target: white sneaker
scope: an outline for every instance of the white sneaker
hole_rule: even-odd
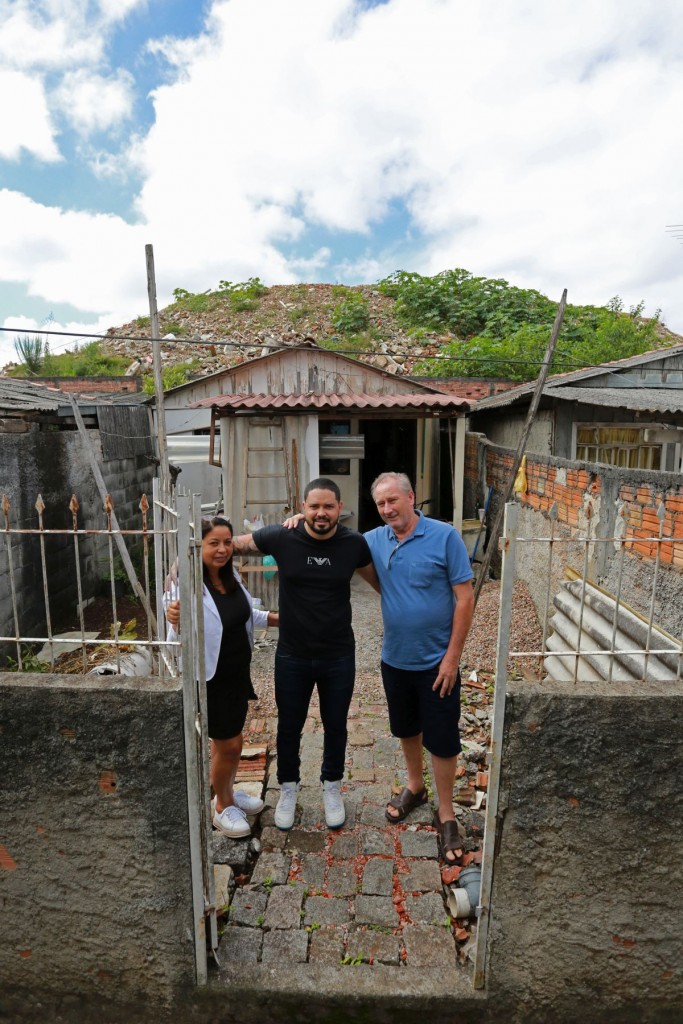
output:
[[[329,829],[339,829],[344,823],[346,814],[344,804],[341,793],[341,781],[326,781],[323,782],[323,797],[326,823]]]
[[[274,822],[277,827],[282,830],[288,830],[293,827],[296,810],[296,802],[299,789],[299,783],[291,782],[286,782],[281,784],[281,791],[274,815]]]
[[[263,800],[250,795],[243,791],[237,790],[233,790],[233,796],[235,805],[246,814],[253,815],[260,813],[263,809],[265,805]]]
[[[245,837],[251,834],[251,829],[244,812],[234,805],[229,805],[223,811],[219,813],[215,810],[213,818],[213,825],[224,834],[232,838],[238,838]]]

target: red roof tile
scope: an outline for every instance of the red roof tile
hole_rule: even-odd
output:
[[[191,404],[191,408],[213,408],[231,410],[245,410],[256,409],[260,410],[351,409],[384,409],[445,410],[467,412],[470,404],[465,400],[452,395],[424,393],[404,394],[386,394],[380,395],[351,393],[339,394],[309,394],[272,395],[262,394],[237,394],[214,396]]]

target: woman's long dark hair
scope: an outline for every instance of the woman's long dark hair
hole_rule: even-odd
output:
[[[226,527],[230,529],[231,536],[235,536],[231,522],[223,516],[218,515],[210,518],[202,518],[201,523],[201,529],[202,539],[216,527]],[[230,593],[236,589],[238,585],[233,572],[233,559],[231,554],[230,559],[220,569],[218,575],[225,588],[226,592]],[[206,565],[202,561],[203,577],[203,581],[205,585],[210,586],[210,576]]]

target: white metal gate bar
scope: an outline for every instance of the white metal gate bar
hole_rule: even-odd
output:
[[[483,988],[485,982],[487,937],[491,912],[491,893],[497,832],[503,819],[499,816],[500,782],[510,628],[511,619],[518,516],[519,510],[517,505],[508,503],[505,509],[503,536],[500,541],[502,553],[502,567],[495,683],[489,771],[482,860],[482,873],[475,954],[474,985],[476,989]]]

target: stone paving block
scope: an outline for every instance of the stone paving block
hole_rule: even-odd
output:
[[[405,900],[405,909],[408,916],[414,924],[422,923],[438,926],[448,923],[449,917],[443,898],[438,892],[428,892],[418,896],[408,895]]]
[[[326,888],[327,892],[330,896],[354,896],[357,890],[357,878],[355,873],[353,861],[338,861],[329,866]]]
[[[405,925],[403,932],[403,938],[406,950],[406,966],[423,968],[428,967],[448,967],[454,965],[456,961],[455,943],[452,934],[448,928],[422,924]]]
[[[232,868],[236,875],[245,873],[252,863],[256,855],[249,837],[242,839],[232,839],[214,829],[211,833],[212,858],[214,864],[229,864]]]
[[[399,922],[398,914],[393,904],[389,899],[378,896],[368,895],[360,895],[355,898],[355,923],[359,925],[376,925],[394,928],[398,926]]]
[[[261,837],[262,850],[266,851],[279,850],[284,848],[287,841],[288,833],[281,830],[272,825],[262,828]]]
[[[262,884],[269,878],[273,885],[284,885],[287,881],[291,864],[291,856],[281,851],[263,852],[257,862],[251,878],[251,885]]]
[[[353,833],[343,833],[338,835],[332,840],[331,853],[335,859],[350,859],[356,856],[358,852],[358,836]]]
[[[305,914],[304,919],[304,926],[312,925],[316,923],[323,925],[343,925],[348,923],[351,919],[348,899],[337,899],[320,896],[309,896],[304,903]]]
[[[400,843],[401,845],[401,852],[404,857],[410,857],[414,858],[419,857],[436,859],[438,856],[438,845],[436,833],[424,830],[414,831],[405,830],[401,835]]]
[[[431,825],[434,817],[434,810],[429,802],[419,806],[412,811],[407,820],[409,824],[418,824]]]
[[[277,886],[272,889],[268,899],[264,923],[267,928],[274,929],[287,929],[296,930],[301,927],[301,913],[303,897],[303,892],[300,887],[284,886]]]
[[[393,737],[387,737],[381,736],[376,739],[374,746],[375,763],[388,765],[393,764],[393,761],[400,752],[400,746],[398,740]]]
[[[373,747],[360,747],[352,750],[351,769],[355,774],[355,769],[372,769],[374,765]]]
[[[348,769],[348,778],[356,783],[373,783],[375,780],[375,775],[374,768],[358,768],[354,767]]]
[[[312,801],[308,801],[302,806],[300,822],[302,828],[313,828],[325,826],[324,815],[319,792],[317,792],[315,803]]]
[[[286,849],[291,852],[306,853],[320,852],[324,849],[326,842],[326,833],[322,831],[305,831],[301,829],[293,829],[288,832],[280,833],[285,836]]]
[[[220,864],[216,864],[213,869],[214,873],[215,903],[219,909],[228,905],[235,886],[232,868],[228,865]]]
[[[259,927],[264,917],[268,899],[267,893],[244,887],[236,889],[229,911],[229,918],[230,924],[242,925],[252,927]]]
[[[308,948],[308,933],[302,930],[295,932],[279,930],[266,933],[263,938],[262,957],[262,963],[285,962],[283,963],[306,963]]]
[[[408,893],[413,892],[424,891],[440,892],[442,887],[440,870],[437,862],[432,860],[408,861],[409,871],[407,875],[400,875],[399,879],[404,892]]]
[[[255,963],[259,961],[264,933],[258,928],[241,927],[236,925],[228,925],[223,933],[219,943],[219,958],[224,965],[236,962],[245,963]]]
[[[393,832],[390,836],[383,830],[366,828],[361,833],[361,853],[366,856],[377,855],[388,855],[393,856],[395,849],[393,837]]]
[[[371,959],[375,963],[397,966],[400,964],[400,941],[398,936],[369,928],[357,928],[349,931],[347,946],[347,955],[353,958],[360,956],[365,960]]]
[[[348,747],[367,747],[373,744],[374,737],[371,731],[364,725],[353,725],[349,728]]]
[[[325,857],[314,854],[307,854],[302,860],[301,870],[299,876],[300,880],[304,886],[310,890],[322,890],[323,886],[326,863]]]
[[[354,789],[344,789],[342,795],[346,812],[346,818],[343,828],[353,828],[358,820],[358,812],[363,800],[363,796],[362,791],[358,791]]]
[[[345,954],[345,932],[343,928],[329,927],[325,928],[321,928],[310,932],[309,953],[309,963],[327,964],[331,966],[339,966]]]
[[[380,806],[375,803],[365,803],[362,807],[360,814],[360,821],[362,825],[368,825],[374,827],[382,827],[387,824],[385,817],[385,810],[384,805]]]
[[[374,895],[391,897],[393,893],[393,876],[394,864],[393,860],[375,857],[367,861],[363,870],[362,883],[362,895]]]

